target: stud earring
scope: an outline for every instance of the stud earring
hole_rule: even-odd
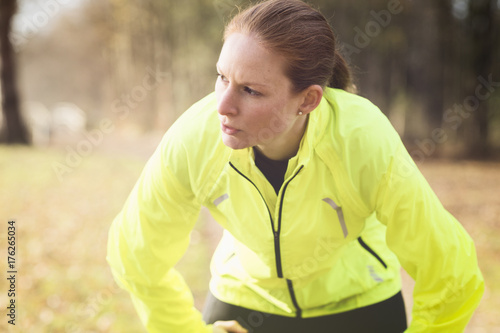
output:
[[[298,113],[299,116],[302,116],[303,114],[302,110],[301,112],[300,110]]]

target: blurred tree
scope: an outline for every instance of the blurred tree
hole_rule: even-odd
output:
[[[469,13],[467,21],[469,29],[469,36],[471,44],[471,63],[474,75],[471,79],[472,89],[476,88],[479,78],[482,84],[490,78],[493,80],[498,78],[492,77],[493,59],[493,55],[495,51],[494,34],[496,22],[494,12],[496,5],[496,0],[475,0],[469,2]],[[488,158],[490,154],[489,133],[489,110],[487,101],[478,104],[474,114],[473,120],[475,129],[471,134],[468,147],[468,151],[469,155],[477,158]],[[494,84],[488,87],[483,88],[488,90],[495,89]],[[476,89],[476,97],[478,97],[478,93]]]
[[[111,20],[113,29],[109,47],[112,80],[117,96],[124,96],[123,100],[136,89],[133,84],[140,84],[147,73],[154,72],[160,83],[153,89],[147,91],[147,96],[131,108],[127,121],[137,124],[144,130],[157,129],[164,129],[176,119],[180,113],[196,100],[210,92],[215,81],[214,69],[220,45],[220,39],[223,25],[216,10],[215,3],[211,0],[193,0],[185,1],[163,0],[131,1],[124,3],[118,0],[109,0],[112,10]],[[125,103],[118,103],[119,107],[125,110]]]
[[[19,143],[22,144],[30,144],[29,136],[21,116],[19,99],[16,82],[15,62],[13,48],[9,38],[12,19],[17,9],[17,0],[1,0],[0,5],[0,79],[2,95],[2,106],[3,118],[2,127],[0,130],[0,142],[11,144]]]
[[[408,0],[371,0],[363,3],[341,0],[333,2],[326,0],[310,0],[318,6],[333,25],[354,70],[360,94],[374,102],[390,119],[398,124],[397,128],[411,152],[412,147],[417,147],[428,157],[449,153],[470,157],[488,156],[489,146],[494,138],[500,138],[500,134],[492,135],[500,131],[500,109],[498,105],[498,94],[499,68],[498,55],[500,51],[500,3],[496,0],[422,0],[417,2]],[[475,92],[480,77],[494,81],[489,87],[490,98],[481,102],[470,115],[459,111]],[[439,149],[445,147],[444,142],[435,142],[423,148],[422,142],[431,142],[433,131],[442,128],[446,129],[446,150]],[[396,10],[387,15],[391,7]],[[497,125],[492,120],[497,119]]]

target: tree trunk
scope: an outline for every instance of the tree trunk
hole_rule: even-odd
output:
[[[0,130],[0,142],[11,144],[29,144],[29,136],[20,113],[20,106],[16,83],[14,51],[9,39],[10,28],[12,19],[17,9],[17,5],[16,0],[2,0],[0,7],[0,76],[2,99],[2,106],[3,118],[2,127]]]
[[[474,71],[475,77],[471,78],[472,88],[477,86],[479,77],[487,79],[491,73],[494,50],[494,38],[493,34],[495,19],[493,14],[494,6],[496,5],[494,0],[478,0],[469,2],[469,25],[472,50],[472,67]],[[488,140],[489,136],[488,125],[488,115],[489,113],[488,102],[486,99],[479,104],[473,118],[475,128],[473,137],[468,148],[469,152],[469,156],[482,159],[489,157],[491,150]]]

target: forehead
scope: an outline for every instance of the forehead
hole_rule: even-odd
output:
[[[278,83],[282,84],[282,81],[287,79],[284,73],[285,59],[276,53],[271,51],[263,46],[255,37],[240,33],[234,33],[229,35],[224,44],[217,65],[224,75],[228,76],[231,75],[238,81],[250,81],[267,84]]]

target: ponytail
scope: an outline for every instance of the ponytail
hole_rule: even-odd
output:
[[[352,82],[352,75],[349,66],[341,54],[337,50],[334,55],[335,60],[335,64],[333,69],[333,73],[328,84],[329,87],[334,88],[341,89],[353,92],[355,88]]]

